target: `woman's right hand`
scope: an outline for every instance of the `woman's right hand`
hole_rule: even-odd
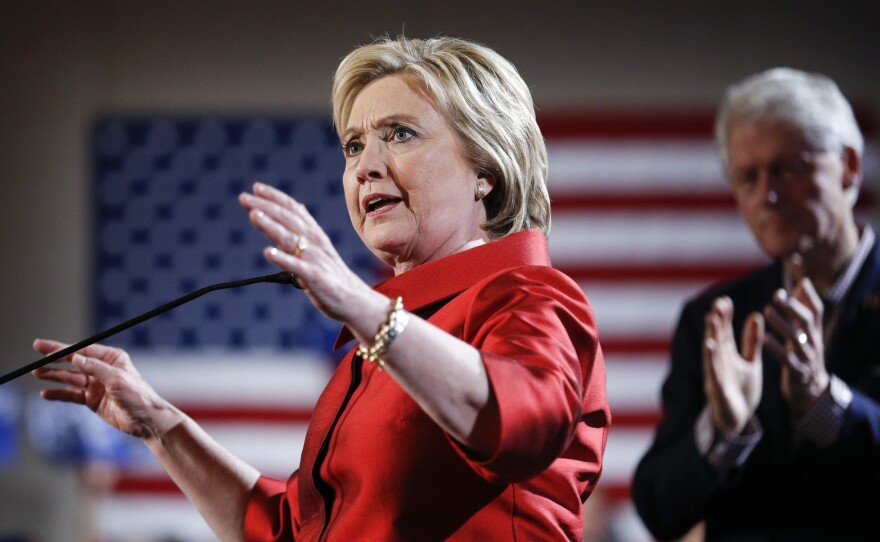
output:
[[[276,246],[264,249],[264,255],[269,262],[293,274],[316,308],[329,317],[348,325],[356,334],[365,326],[368,330],[363,338],[371,338],[387,313],[389,300],[371,288],[351,270],[339,255],[329,237],[309,212],[306,206],[279,190],[261,183],[254,183],[253,193],[242,193],[239,198],[240,204],[248,210],[251,223]]]
[[[122,431],[145,440],[160,436],[185,419],[180,411],[157,394],[138,372],[125,351],[117,348],[94,344],[61,359],[55,363],[70,362],[72,367],[53,366],[36,369],[31,373],[41,380],[62,384],[67,387],[43,389],[41,395],[44,399],[82,404],[87,406],[109,424]],[[45,356],[66,348],[67,344],[50,340],[38,339],[33,342],[34,350]]]

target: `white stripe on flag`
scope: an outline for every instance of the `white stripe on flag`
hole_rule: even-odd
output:
[[[554,266],[562,266],[599,264],[612,262],[629,265],[640,265],[652,263],[677,263],[683,265],[709,262],[714,263],[740,264],[764,260],[743,220],[732,212],[615,212],[599,211],[583,212],[565,211],[553,214],[549,245]]]

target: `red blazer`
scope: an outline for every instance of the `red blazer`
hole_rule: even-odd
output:
[[[249,541],[301,540],[420,540],[582,540],[582,505],[598,481],[610,422],[604,363],[592,310],[578,285],[550,266],[545,236],[531,229],[421,266],[378,285],[377,290],[391,297],[402,295],[406,308],[480,350],[500,411],[499,441],[490,459],[478,460],[438,427],[388,374],[348,353],[317,402],[306,436],[300,467],[286,482],[261,477],[250,497],[245,518],[245,538]],[[337,346],[352,338],[344,328]]]

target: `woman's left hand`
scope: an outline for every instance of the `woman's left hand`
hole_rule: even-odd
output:
[[[830,377],[825,367],[823,329],[823,303],[808,278],[803,278],[789,295],[783,290],[777,291],[773,298],[773,302],[764,309],[765,317],[769,328],[775,332],[775,336],[768,333],[765,337],[765,344],[771,354],[782,365],[782,392],[796,418],[806,414],[828,387],[830,382]]]
[[[310,214],[305,206],[279,190],[261,183],[255,183],[252,194],[244,192],[239,197],[240,204],[248,210],[251,223],[276,246],[264,248],[264,255],[270,262],[294,275],[315,306],[329,317],[347,323],[363,305],[358,302],[378,295],[347,266],[338,254],[326,234]],[[388,304],[386,300],[378,302],[382,308]]]

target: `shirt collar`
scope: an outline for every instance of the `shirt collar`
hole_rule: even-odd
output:
[[[858,245],[854,254],[844,271],[840,275],[832,287],[822,297],[823,303],[835,306],[839,304],[844,298],[852,286],[867,257],[870,252],[874,242],[875,234],[870,225],[863,225]],[[792,277],[785,270],[785,266],[783,266],[783,283],[786,290],[791,291],[794,286]]]
[[[840,303],[850,289],[870,252],[874,242],[875,235],[870,225],[864,225],[856,251],[848,266],[825,296],[828,302],[836,305]]]
[[[406,310],[414,311],[442,300],[455,296],[489,275],[507,269],[530,265],[550,265],[549,251],[546,238],[540,230],[531,229],[510,234],[501,239],[491,242],[423,264],[374,286],[375,290],[391,298],[402,296]],[[335,350],[352,340],[353,336],[347,327],[343,326],[334,346]]]

